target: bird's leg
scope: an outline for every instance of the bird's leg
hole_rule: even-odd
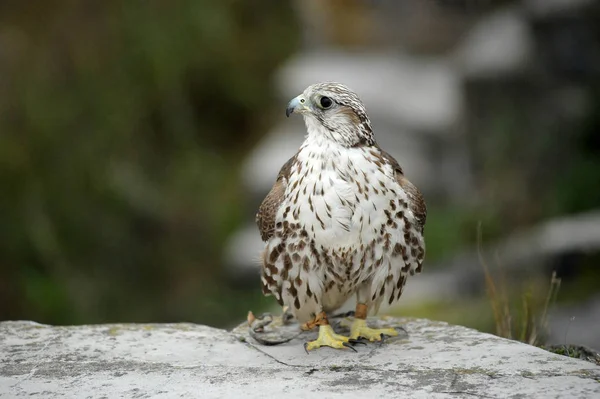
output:
[[[320,312],[312,322],[306,323],[312,326],[319,326],[319,332],[317,340],[307,342],[304,346],[306,351],[318,348],[324,346],[328,346],[334,348],[340,348],[338,349],[347,348],[353,349],[348,342],[349,341],[348,337],[336,334],[332,327],[330,326],[325,312]]]
[[[351,326],[350,339],[352,340],[356,340],[360,338],[365,338],[372,342],[375,341],[381,341],[384,336],[397,336],[399,333],[392,328],[376,329],[369,328],[366,322],[367,312],[368,309],[366,304],[360,303],[356,304],[355,318]]]
[[[312,320],[303,324],[300,326],[301,330],[305,331],[309,331],[316,327],[316,326],[320,325],[321,319],[321,312],[319,315],[315,316],[316,317]]]

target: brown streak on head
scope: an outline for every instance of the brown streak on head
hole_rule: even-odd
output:
[[[344,115],[345,116],[352,121],[353,124],[358,125],[362,122],[361,121],[359,117],[352,108],[351,108],[347,106],[341,106],[338,110],[337,112]]]

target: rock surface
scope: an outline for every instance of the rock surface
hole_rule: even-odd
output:
[[[129,324],[55,327],[29,322],[0,322],[0,397],[135,397],[270,398],[284,394],[287,398],[320,397],[364,398],[369,397],[410,397],[414,398],[475,397],[496,398],[543,397],[587,398],[600,396],[600,368],[590,363],[553,354],[531,346],[503,339],[462,327],[424,320],[382,318],[370,322],[404,327],[407,333],[380,346],[376,344],[357,345],[357,352],[323,348],[306,355],[301,343],[316,333],[307,333],[285,344],[274,346],[259,345],[248,334],[248,327],[240,326],[232,332],[194,324]]]

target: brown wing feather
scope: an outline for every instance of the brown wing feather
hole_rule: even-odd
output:
[[[256,222],[259,228],[262,240],[267,242],[273,235],[275,227],[275,218],[278,210],[283,200],[288,180],[292,166],[296,160],[296,155],[294,155],[282,167],[272,188],[263,201],[260,206],[256,218]]]
[[[421,233],[423,233],[426,220],[427,211],[425,201],[421,193],[404,175],[401,167],[397,161],[389,154],[380,148],[379,147],[382,157],[390,164],[391,164],[395,171],[395,176],[398,183],[405,191],[409,199],[409,207],[415,216],[416,220],[419,225]]]

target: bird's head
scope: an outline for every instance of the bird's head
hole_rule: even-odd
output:
[[[298,113],[303,115],[307,128],[309,137],[317,139],[326,138],[347,147],[363,145],[372,146],[375,142],[370,121],[367,115],[364,105],[356,93],[344,85],[339,83],[328,82],[314,84],[305,89],[303,93],[291,100],[288,104],[286,111],[288,117],[293,113]]]

